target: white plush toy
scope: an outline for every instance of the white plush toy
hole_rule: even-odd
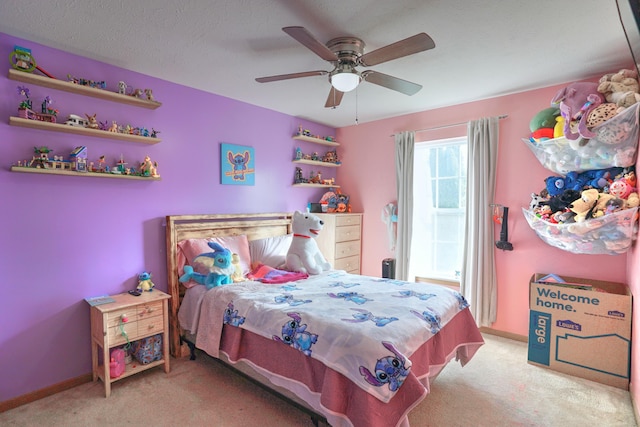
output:
[[[316,275],[331,269],[331,265],[326,260],[319,249],[315,239],[323,227],[323,221],[318,217],[309,213],[303,213],[296,211],[293,215],[292,226],[293,236],[291,244],[286,257],[286,270],[293,271]]]

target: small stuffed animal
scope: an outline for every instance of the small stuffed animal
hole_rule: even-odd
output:
[[[575,82],[560,90],[551,101],[552,106],[558,105],[562,116],[565,120],[564,125],[564,135],[569,140],[576,140],[581,136],[585,138],[591,138],[595,136],[587,127],[587,119],[591,111],[605,101],[604,97],[598,90],[598,83],[584,82]]]
[[[246,280],[242,272],[242,269],[240,263],[240,258],[238,254],[233,252],[232,257],[232,263],[234,270],[232,274],[231,273],[231,278],[234,283],[239,282],[245,281]]]
[[[598,92],[602,93],[607,101],[615,104],[618,108],[617,113],[632,105],[640,101],[640,86],[638,82],[636,73],[630,70],[622,69],[618,73],[608,74],[604,75],[600,80],[597,88]]]
[[[319,249],[315,239],[323,228],[324,222],[318,217],[309,213],[302,213],[298,211],[293,213],[292,227],[293,235],[291,244],[286,257],[286,270],[316,275],[331,269],[331,265],[326,260]]]
[[[227,249],[216,242],[208,242],[208,246],[213,249],[213,252],[200,254],[195,258],[193,262],[203,264],[209,268],[209,273],[205,275],[194,271],[193,267],[188,265],[184,266],[184,273],[178,280],[183,283],[193,280],[201,284],[205,285],[208,290],[214,287],[232,283],[231,275],[236,270],[232,264],[232,253]]]
[[[151,280],[151,274],[146,271],[138,275],[138,280],[139,282],[137,288],[138,291],[152,291],[155,286],[153,282]]]
[[[594,189],[589,189],[582,192],[581,198],[574,201],[569,207],[570,210],[575,213],[574,218],[575,222],[581,222],[586,220],[590,218],[598,200],[598,191]]]

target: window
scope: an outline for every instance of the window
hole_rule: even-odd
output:
[[[467,137],[416,143],[414,155],[414,197],[413,230],[409,278],[420,277],[454,281],[459,282],[462,265],[465,222],[467,150]]]

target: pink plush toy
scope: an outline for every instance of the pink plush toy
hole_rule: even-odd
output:
[[[590,112],[601,104],[605,100],[602,94],[598,92],[598,83],[584,82],[574,82],[557,93],[551,102],[552,106],[559,105],[561,115],[565,119],[564,128],[565,137],[570,140],[576,140],[581,137],[586,138],[591,138],[596,135],[587,128],[587,119]],[[577,124],[577,133],[571,128]]]

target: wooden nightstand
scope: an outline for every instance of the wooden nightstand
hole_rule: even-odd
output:
[[[93,382],[100,378],[104,383],[106,397],[110,397],[111,389],[111,383],[162,364],[166,373],[170,371],[168,311],[168,301],[170,296],[158,290],[154,290],[150,292],[144,292],[139,296],[134,296],[127,293],[110,296],[115,302],[98,305],[91,307],[91,329]],[[163,359],[144,365],[135,361],[126,365],[125,373],[116,378],[111,378],[109,366],[110,358],[110,348],[126,345],[127,339],[131,342],[161,333],[163,334],[162,350]],[[102,351],[102,364],[99,364],[99,347]],[[123,315],[127,322],[122,322]],[[123,328],[127,336],[122,333]]]

